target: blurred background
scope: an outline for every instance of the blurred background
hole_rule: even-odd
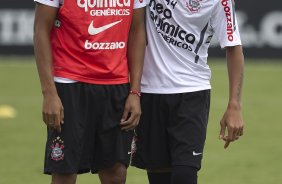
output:
[[[235,0],[239,27],[244,47],[245,63],[245,78],[243,92],[243,113],[245,124],[245,134],[239,141],[232,143],[227,150],[223,150],[223,143],[218,139],[219,123],[227,105],[228,97],[228,81],[224,54],[214,39],[209,53],[210,57],[209,61],[212,72],[212,97],[208,132],[202,168],[199,174],[199,184],[278,184],[282,183],[282,78],[282,1],[274,0],[263,1],[245,0]],[[44,148],[46,132],[46,128],[41,119],[41,109],[42,97],[34,59],[32,42],[33,36],[34,1],[0,0],[0,7],[0,184],[45,184],[50,183],[50,177],[42,174]],[[127,184],[143,184],[147,183],[145,172],[131,167],[128,174]],[[78,184],[99,183],[96,175],[87,174],[78,178]]]

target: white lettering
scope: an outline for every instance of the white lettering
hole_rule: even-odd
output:
[[[123,7],[130,7],[130,5],[131,1],[129,0],[77,0],[77,3],[78,7],[83,8],[85,12],[88,12],[90,8],[91,9],[95,7],[100,8],[105,8],[110,7],[108,8]]]
[[[94,42],[92,43],[88,41],[90,40],[86,40],[84,45],[85,49],[90,50],[90,49],[97,50],[109,50],[120,49],[124,49],[126,44],[124,43],[126,42]]]
[[[116,9],[118,10],[108,8],[104,10],[90,10],[90,15],[93,16],[114,16],[112,15],[117,16],[126,16],[130,15],[130,9]]]

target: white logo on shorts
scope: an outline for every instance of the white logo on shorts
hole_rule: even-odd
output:
[[[194,151],[193,152],[193,156],[197,156],[202,154],[203,153],[198,153]]]

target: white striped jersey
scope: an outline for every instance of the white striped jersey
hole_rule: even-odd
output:
[[[147,0],[146,17],[147,41],[144,66],[142,80],[142,92],[147,93],[167,94],[189,92],[203,90],[211,88],[210,84],[211,72],[207,63],[208,53],[208,49],[212,36],[216,36],[222,48],[232,46],[241,45],[240,37],[235,13],[233,0]]]

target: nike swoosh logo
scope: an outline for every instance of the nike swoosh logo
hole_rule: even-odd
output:
[[[203,154],[201,153],[196,153],[194,150],[193,152],[193,156],[197,156]]]
[[[123,20],[120,20],[115,22],[99,27],[94,27],[93,24],[93,20],[91,23],[88,28],[88,33],[91,35],[95,35],[104,31],[108,29],[121,22]]]

